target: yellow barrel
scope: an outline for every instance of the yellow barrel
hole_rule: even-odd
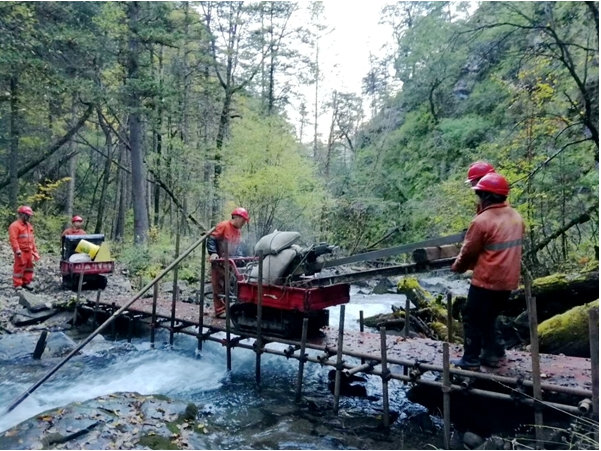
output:
[[[80,241],[75,249],[75,252],[80,253],[85,253],[89,255],[93,260],[101,247],[92,243],[82,239]]]

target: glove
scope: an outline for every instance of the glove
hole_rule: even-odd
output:
[[[20,258],[22,255],[22,254],[21,250],[17,250],[16,252],[15,250],[15,256]]]
[[[219,255],[215,253],[214,253],[210,255],[209,260],[209,261],[213,261],[217,259],[219,259]]]
[[[39,261],[41,258],[38,252],[32,252],[33,258],[34,256],[35,261]]]

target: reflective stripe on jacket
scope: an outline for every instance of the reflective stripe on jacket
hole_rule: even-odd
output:
[[[207,242],[207,250],[209,254],[217,253],[221,257],[223,257],[224,251],[224,244],[227,240],[228,246],[228,252],[229,256],[233,256],[237,255],[237,249],[240,242],[241,235],[240,230],[233,226],[230,220],[219,222]]]
[[[33,228],[30,223],[25,223],[19,219],[13,222],[9,227],[9,241],[14,252],[21,250],[22,252],[26,252],[30,251],[37,252],[35,241]]]
[[[500,291],[518,289],[521,267],[521,262],[523,239],[525,225],[521,215],[506,202],[501,204],[493,204],[480,211],[472,221],[465,238],[459,255],[453,265],[452,270],[460,273],[470,269],[474,270],[471,283],[476,286],[487,289]]]

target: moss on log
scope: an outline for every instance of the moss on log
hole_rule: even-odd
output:
[[[538,325],[539,345],[541,352],[552,354],[563,354],[578,357],[590,357],[589,330],[589,323],[588,312],[590,308],[599,306],[599,299],[584,305],[575,307],[561,314],[554,316]]]
[[[584,272],[573,274],[565,274],[559,273],[533,280],[532,293],[536,299],[537,305],[538,322],[540,323],[558,314],[565,312],[571,308],[589,303],[599,298],[599,274],[597,261],[596,267],[588,267]],[[509,316],[517,316],[526,309],[526,305],[523,286],[511,294],[505,313]]]

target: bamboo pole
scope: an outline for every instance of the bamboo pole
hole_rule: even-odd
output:
[[[151,348],[154,348],[155,338],[156,320],[157,320],[156,316],[156,312],[158,297],[158,284],[153,285],[153,302],[152,306],[151,327]]]
[[[260,386],[261,376],[261,357],[263,345],[262,340],[262,313],[263,291],[263,268],[264,254],[262,250],[258,250],[258,270],[257,293],[257,335],[255,343],[256,360],[255,364],[256,374],[256,384]]]
[[[598,425],[599,415],[599,311],[597,307],[589,309],[589,326],[590,348],[591,359],[592,381],[592,390],[593,394],[592,399],[593,415],[593,419]],[[599,430],[597,426],[594,435],[594,439],[598,444],[599,438]]]
[[[335,381],[334,404],[334,414],[338,415],[340,393],[342,362],[343,349],[344,331],[345,309],[345,305],[341,305],[340,310],[340,317],[339,324],[337,348],[336,371]]]
[[[129,301],[117,311],[113,313],[109,319],[102,324],[65,357],[54,367],[21,395],[12,403],[7,408],[6,413],[13,410],[55,373],[66,363],[84,347],[97,335],[110,325],[114,323],[115,319],[124,311],[128,309],[133,303],[143,296],[145,292],[158,282],[182,260],[186,257],[208,237],[215,230],[212,228],[183,253],[179,258],[174,261],[153,280],[143,288]]]
[[[443,395],[443,409],[444,431],[444,437],[445,449],[450,450],[451,448],[451,421],[450,398],[451,385],[450,378],[450,364],[449,343],[444,342],[443,345],[443,389],[442,387]]]
[[[204,326],[204,307],[206,267],[206,242],[203,242],[201,248],[201,262],[199,294],[199,311],[198,334],[198,350],[201,351],[203,345],[202,334]]]
[[[540,404],[542,397],[541,383],[540,362],[538,335],[538,325],[537,318],[536,299],[531,294],[531,278],[529,273],[526,269],[524,272],[524,286],[528,312],[530,332],[530,347],[532,366],[533,396],[536,402],[534,406],[536,449],[543,449],[543,416]]]
[[[174,269],[173,276],[173,286],[172,301],[171,310],[170,333],[170,346],[173,346],[174,341],[175,323],[176,304],[179,298],[178,273],[179,265],[176,265]],[[180,233],[181,227],[178,227],[176,235],[175,254],[176,261],[179,255],[180,241]]]
[[[304,366],[306,361],[306,353],[305,355],[307,337],[308,331],[308,318],[303,318],[302,335],[301,340],[301,344],[299,356],[299,367],[297,381],[296,394],[295,398],[296,402],[300,402],[302,391],[302,386],[304,370]]]
[[[231,350],[231,337],[230,308],[229,304],[230,298],[229,294],[230,290],[229,249],[227,241],[224,241],[224,276],[225,298],[226,324],[226,354],[227,362],[226,360],[227,372],[231,371],[232,367]]]
[[[389,404],[388,381],[390,378],[390,373],[387,366],[387,356],[386,333],[386,327],[380,327],[381,347],[381,363],[382,381],[383,403],[383,428],[388,429],[390,425],[389,420]]]

